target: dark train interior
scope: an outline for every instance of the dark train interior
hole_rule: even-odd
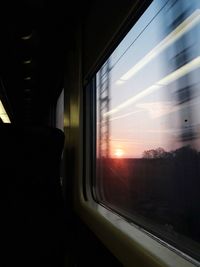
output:
[[[74,211],[72,202],[73,192],[73,170],[68,168],[71,164],[75,166],[73,151],[68,152],[66,172],[67,178],[64,201],[62,191],[59,187],[59,160],[64,144],[64,134],[51,128],[55,126],[55,110],[58,97],[64,87],[68,88],[68,83],[76,82],[74,78],[76,74],[73,70],[82,66],[73,65],[77,55],[76,49],[81,49],[82,41],[75,44],[80,28],[91,11],[92,1],[69,2],[65,1],[31,1],[4,1],[0,2],[1,12],[1,50],[0,54],[1,62],[1,88],[0,93],[2,101],[11,121],[11,125],[2,124],[1,131],[1,176],[5,183],[2,189],[4,197],[2,218],[3,222],[2,235],[2,266],[11,266],[15,264],[22,266],[101,266],[106,261],[119,265],[115,258],[80,220]],[[98,44],[98,36],[93,32],[92,38],[87,40],[89,48],[84,58],[89,58],[91,53],[96,53],[95,49],[90,49]],[[94,263],[94,256],[99,259]],[[65,135],[65,142],[69,141]],[[105,1],[101,5],[107,5]],[[104,9],[100,7],[99,11]]]
[[[0,100],[4,107],[11,123],[4,123],[1,118],[0,133],[1,138],[0,169],[2,184],[2,214],[1,219],[3,223],[1,230],[1,266],[46,266],[50,267],[69,266],[173,266],[194,266],[192,261],[183,264],[181,256],[173,262],[173,249],[164,254],[164,249],[159,253],[162,242],[157,246],[154,255],[147,245],[156,240],[145,243],[137,243],[125,234],[121,233],[108,222],[104,223],[104,219],[99,214],[95,214],[91,208],[97,204],[89,204],[91,195],[86,196],[89,189],[86,178],[88,157],[86,144],[88,140],[86,125],[86,111],[90,107],[85,104],[85,93],[91,80],[122,39],[150,5],[152,1],[146,0],[100,1],[96,0],[74,1],[70,2],[62,0],[53,1],[43,0],[34,0],[6,1],[2,0],[0,4],[1,15],[0,20]],[[61,128],[57,123],[58,100],[63,91],[61,115]]]
[[[68,50],[67,46],[70,46],[70,41],[74,26],[79,18],[84,12],[80,15],[80,10],[72,3],[71,7],[66,8],[64,1],[53,2],[41,1],[19,1],[19,3],[6,1],[2,1],[1,8],[3,15],[1,19],[1,77],[4,89],[9,100],[11,117],[15,123],[34,123],[44,125],[49,123],[49,112],[63,87],[64,81],[64,63],[65,65],[64,51]],[[86,2],[83,8],[88,5]]]

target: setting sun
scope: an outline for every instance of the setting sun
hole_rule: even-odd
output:
[[[114,153],[115,156],[119,158],[123,156],[124,154],[124,150],[120,149],[116,149]]]

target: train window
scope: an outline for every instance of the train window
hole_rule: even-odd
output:
[[[200,151],[200,28],[200,2],[196,0],[187,1],[183,0],[155,0],[132,28],[96,74],[96,160],[95,197],[98,202],[108,207],[147,230],[151,233],[196,259],[200,259]]]

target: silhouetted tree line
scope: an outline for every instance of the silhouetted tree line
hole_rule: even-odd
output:
[[[152,149],[144,151],[143,154],[143,158],[146,159],[170,159],[179,158],[184,160],[185,159],[189,156],[190,160],[200,155],[200,153],[196,150],[192,148],[188,145],[189,146],[184,146],[178,149],[168,152],[164,150],[164,149],[160,147],[156,149]]]

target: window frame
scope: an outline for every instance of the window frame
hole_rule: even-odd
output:
[[[83,121],[83,129],[84,133],[83,142],[83,166],[84,178],[79,180],[79,185],[82,189],[79,194],[76,208],[82,218],[100,239],[125,266],[132,266],[133,263],[137,262],[138,266],[143,266],[143,257],[145,258],[146,266],[175,266],[180,267],[184,266],[188,267],[195,266],[200,266],[199,262],[190,256],[146,229],[142,223],[137,220],[130,220],[129,216],[126,216],[120,212],[117,208],[100,201],[97,193],[96,195],[95,185],[96,171],[95,167],[96,155],[96,130],[94,126],[96,123],[96,83],[94,78],[86,87],[82,96],[82,109],[80,113]],[[128,250],[130,254],[127,253]]]

